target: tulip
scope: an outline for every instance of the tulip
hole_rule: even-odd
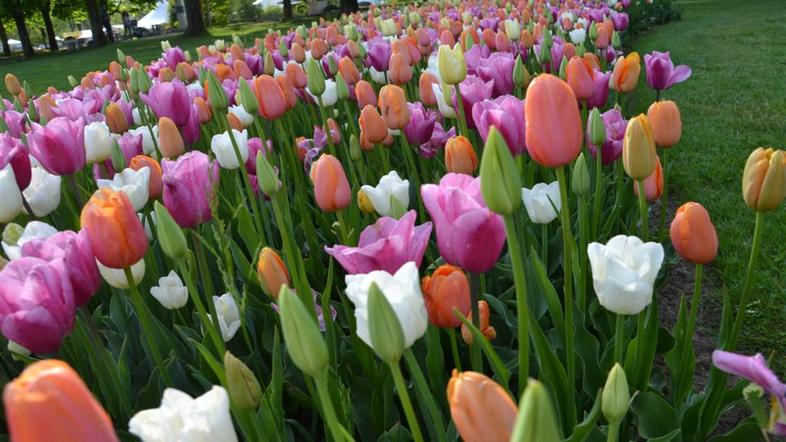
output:
[[[175,160],[166,160],[162,161],[163,181],[163,204],[180,226],[184,228],[189,228],[210,220],[212,216],[210,205],[219,178],[217,165],[210,162],[206,154],[197,151],[188,153]]]
[[[229,292],[219,296],[213,296],[212,298],[218,319],[219,325],[223,340],[227,342],[232,339],[241,326],[241,318],[239,309],[233,296]]]
[[[355,85],[354,91],[355,95],[358,105],[361,109],[365,109],[367,106],[376,107],[377,103],[377,97],[372,85],[364,80],[359,80]]]
[[[281,290],[281,286],[290,286],[290,276],[285,264],[277,253],[272,249],[268,247],[264,247],[260,253],[257,265],[257,276],[264,293],[276,300]]]
[[[595,92],[595,72],[593,68],[584,57],[573,56],[569,61],[567,67],[567,81],[577,98],[581,100],[586,100],[593,96]]]
[[[384,120],[388,128],[394,130],[398,130],[404,128],[410,120],[410,115],[404,91],[401,87],[394,85],[386,85],[380,90],[378,103]]]
[[[395,273],[406,263],[412,261],[418,266],[421,264],[433,226],[429,221],[421,225],[415,226],[416,216],[416,211],[409,211],[398,220],[386,216],[382,217],[374,224],[364,229],[361,233],[357,247],[351,247],[340,245],[325,248],[326,252],[336,259],[348,274],[362,274],[380,270],[389,273]]]
[[[513,76],[515,60],[512,54],[505,52],[494,52],[479,66],[475,70],[478,76],[486,82],[494,79],[493,90],[493,96],[499,96],[513,93]]]
[[[246,111],[245,107],[242,105],[236,105],[228,107],[228,118],[234,118],[238,122],[240,127],[236,130],[241,130],[247,128],[253,124],[254,120],[254,116]],[[278,84],[275,85],[278,87]]]
[[[282,287],[278,297],[281,319],[282,332],[290,357],[296,366],[306,374],[312,377],[319,377],[324,373],[329,363],[328,349],[318,327],[310,313],[295,294],[287,287]]]
[[[448,46],[443,44],[439,48],[437,59],[438,61],[439,72],[442,82],[451,85],[459,84],[467,77],[467,65],[462,48],[460,44],[456,44],[452,49]]]
[[[454,369],[447,388],[447,393],[451,416],[462,439],[467,442],[498,441],[509,441],[516,420],[517,408],[507,392],[498,384],[483,374],[474,372],[460,372]]]
[[[177,127],[173,121],[167,117],[161,117],[158,124],[159,150],[163,156],[170,159],[178,157],[185,152],[185,147],[183,139]],[[146,149],[144,153],[149,153]]]
[[[447,142],[445,148],[445,157],[444,159],[447,171],[450,173],[473,175],[478,166],[478,160],[470,141],[465,136],[453,136]]]
[[[504,225],[502,217],[491,212],[486,205],[481,194],[480,179],[465,175],[450,173],[441,178],[439,185],[429,184],[421,186],[421,193],[425,206],[435,224],[439,251],[446,262],[463,268],[471,272],[482,273],[492,268],[498,259],[505,241]]]
[[[345,56],[340,59],[339,64],[339,71],[347,84],[350,85],[354,85],[362,78],[360,73],[357,68],[353,60],[349,56]]]
[[[106,108],[104,112],[106,116],[106,122],[112,133],[119,134],[125,133],[128,129],[128,120],[125,114],[118,104],[114,103],[110,103]]]
[[[483,152],[480,170],[481,187],[483,198],[489,209],[500,215],[507,216],[514,212],[522,204],[519,195],[521,186],[519,173],[508,147],[497,129],[491,128]]]
[[[439,83],[437,77],[433,73],[426,71],[421,73],[419,81],[419,94],[422,104],[429,107],[435,107],[437,103],[432,86]]]
[[[493,100],[486,100],[476,103],[472,108],[471,114],[475,125],[478,129],[484,142],[487,140],[489,130],[492,126],[497,128],[504,139],[513,156],[527,151],[526,136],[525,111],[524,101],[510,95],[504,95]]]
[[[104,188],[97,190],[82,210],[80,218],[81,227],[86,231],[94,253],[98,261],[108,267],[116,269],[122,269],[130,266],[143,258],[148,246],[144,229],[136,214],[132,205],[125,193]]]
[[[627,413],[630,406],[630,395],[628,383],[625,372],[620,364],[616,363],[610,371],[603,389],[601,406],[604,417],[612,424],[617,423],[623,419]]]
[[[143,102],[152,109],[156,116],[160,119],[166,117],[172,120],[177,127],[182,127],[186,125],[190,117],[191,101],[186,87],[181,81],[173,81],[171,82],[160,82],[153,85],[147,93],[141,93],[140,97]]]
[[[371,201],[375,209],[381,216],[397,218],[401,217],[409,205],[409,181],[400,179],[396,171],[391,171],[380,179],[379,184],[375,187],[368,185],[363,185],[361,189]]]
[[[653,102],[646,113],[651,125],[654,138],[657,145],[666,148],[676,145],[680,140],[682,129],[682,124],[679,109],[673,101],[668,100]]]
[[[624,118],[620,110],[615,107],[605,112],[601,115],[602,123],[604,127],[604,140],[601,149],[601,154],[602,164],[606,165],[611,164],[619,158],[623,150],[623,142],[628,123]],[[588,138],[587,142],[590,153],[594,158],[597,153],[597,148],[593,141]]]
[[[82,169],[85,164],[85,148],[83,127],[81,122],[74,122],[64,117],[56,117],[43,127],[36,124],[32,124],[32,130],[28,135],[28,145],[30,149],[30,154],[49,172],[55,175],[71,175]]]
[[[263,396],[262,388],[253,372],[239,359],[227,351],[224,356],[224,363],[227,379],[227,385],[232,402],[239,408],[245,410],[257,410]]]
[[[688,202],[679,207],[670,226],[670,237],[675,250],[684,260],[699,264],[707,264],[716,258],[718,247],[718,239],[716,231],[709,214],[703,206],[694,202]]]
[[[22,91],[22,86],[19,80],[15,75],[11,73],[7,73],[4,78],[6,90],[13,96],[18,96]]]
[[[452,105],[447,102],[451,99],[452,93],[450,89],[448,85],[445,90],[439,83],[434,83],[432,86],[432,90],[439,110],[442,115],[447,118],[458,118],[456,111]]]
[[[663,168],[659,159],[656,155],[656,165],[652,173],[648,177],[643,180],[644,191],[646,200],[650,202],[653,202],[660,199],[663,194],[664,188],[664,179]],[[639,193],[639,189],[637,184],[635,181],[633,184],[634,195],[638,197]]]
[[[750,208],[760,212],[767,212],[777,209],[786,197],[786,152],[769,148],[758,148],[749,155],[743,174],[742,186],[743,199]]]
[[[128,197],[135,211],[140,211],[144,207],[148,200],[149,194],[150,172],[149,168],[145,167],[139,170],[129,168],[115,174],[112,180],[102,179],[97,180],[97,185],[99,189],[106,188],[125,193]]]
[[[637,84],[641,68],[640,57],[637,52],[633,52],[624,57],[619,57],[615,64],[610,83],[611,88],[620,93],[628,93],[634,90]]]
[[[529,379],[520,400],[518,413],[510,440],[525,441],[534,441],[555,442],[563,440],[553,406],[547,388],[537,380]]]
[[[280,85],[276,82],[274,78],[268,75],[261,75],[254,80],[254,90],[259,106],[259,114],[266,119],[271,121],[279,118],[285,113],[288,107],[285,94]]]
[[[403,332],[403,343],[404,349],[408,348],[425,333],[428,323],[428,316],[420,288],[418,270],[415,262],[410,261],[403,265],[393,274],[381,270],[363,274],[352,274],[346,276],[346,294],[355,307],[356,333],[366,344],[377,350],[372,341],[370,332],[368,295],[371,285],[376,284],[392,308]]]
[[[249,153],[248,142],[248,134],[246,130],[240,131],[231,128],[234,144],[230,135],[229,131],[214,135],[211,140],[211,151],[213,152],[218,163],[222,168],[233,170],[238,168],[248,160]],[[239,153],[240,159],[238,159],[235,148]]]
[[[13,170],[14,176],[19,189],[23,191],[30,185],[32,172],[30,159],[27,150],[22,142],[7,133],[0,133],[0,169],[3,169],[6,165],[10,164]]]
[[[110,158],[112,150],[113,142],[109,128],[105,122],[95,122],[86,125],[84,128],[84,140],[86,152],[86,160],[88,164],[99,163],[103,162]]]
[[[219,386],[213,386],[210,390],[197,398],[193,398],[182,391],[172,388],[168,388],[164,391],[160,408],[142,410],[134,415],[129,422],[129,431],[138,437],[144,442],[164,442],[180,440],[237,442],[238,438],[235,432],[230,412],[230,401],[226,390]]]
[[[479,77],[473,75],[468,77],[463,82],[458,85],[462,100],[461,102],[464,115],[468,117],[472,115],[473,107],[475,104],[491,98],[493,94],[494,80],[484,81]],[[467,122],[470,128],[475,128],[475,124],[473,119],[468,119]],[[453,107],[459,110],[458,103],[454,103]]]
[[[437,119],[438,114],[436,112],[424,107],[422,103],[418,102],[414,103],[407,103],[408,110],[410,116],[409,121],[403,129],[409,143],[414,146],[418,147],[426,143],[431,139]]]
[[[461,326],[462,322],[453,312],[454,308],[458,309],[465,317],[471,314],[470,301],[470,291],[469,280],[460,268],[446,264],[437,268],[431,276],[424,277],[421,286],[430,323],[436,326],[446,328],[455,328]]]
[[[310,172],[310,178],[314,186],[315,199],[321,210],[328,212],[336,212],[345,208],[351,203],[351,190],[342,166],[339,160],[333,156],[328,154],[323,154],[317,161],[312,164]]]
[[[113,428],[110,418],[79,376],[66,362],[51,359],[36,362],[27,367],[19,376],[5,386],[3,398],[11,441],[40,442],[55,441],[66,442],[111,442],[119,440]]]
[[[65,259],[59,258],[48,262],[35,257],[23,257],[9,262],[0,273],[0,329],[5,337],[18,343],[34,353],[51,353],[58,349],[63,339],[72,329],[75,316],[75,307],[73,289],[67,275]]]
[[[657,156],[655,142],[651,126],[646,116],[641,114],[629,121],[625,133],[623,144],[623,165],[626,173],[635,180],[643,180],[652,174],[656,166]]]
[[[535,162],[547,167],[557,167],[569,164],[577,157],[581,149],[583,133],[578,106],[573,92],[568,84],[557,77],[550,74],[540,74],[528,86],[525,104],[526,134],[527,151]]]
[[[547,224],[558,217],[562,205],[559,186],[559,182],[555,181],[549,184],[541,183],[535,184],[532,189],[522,188],[522,199],[530,219],[534,224]]]
[[[639,313],[651,303],[654,283],[661,266],[664,256],[663,247],[659,244],[651,242],[643,243],[638,237],[619,235],[614,237],[605,245],[595,242],[588,245],[587,250],[593,278],[593,287],[601,305],[614,313],[625,315],[634,315]]]
[[[148,199],[156,199],[161,195],[162,189],[162,170],[160,165],[154,158],[144,155],[136,155],[129,161],[129,168],[133,170],[139,171],[146,168],[150,171],[149,176],[150,176],[148,186]]]
[[[167,276],[159,278],[157,286],[151,287],[150,292],[153,297],[165,308],[169,310],[177,309],[185,306],[188,300],[188,292],[181,279],[172,269]]]
[[[653,89],[659,92],[669,88],[674,85],[685,81],[691,76],[692,72],[691,68],[685,65],[675,67],[670,57],[669,52],[662,52],[654,51],[650,54],[645,54],[644,58],[646,73],[647,84]]]
[[[3,231],[2,238],[2,248],[9,260],[14,260],[22,257],[22,247],[28,242],[37,239],[45,239],[57,233],[57,229],[46,223],[38,221],[30,221],[23,229],[19,224],[12,223],[7,225]]]
[[[129,289],[131,286],[124,269],[111,268],[97,262],[98,269],[101,276],[110,286],[121,289]],[[144,277],[146,268],[144,259],[141,259],[130,266],[131,275],[134,285],[138,286]]]
[[[486,340],[492,340],[496,338],[496,331],[494,327],[490,325],[490,313],[487,301],[482,300],[478,302],[479,321],[476,324],[473,320],[473,315],[471,311],[467,317],[467,321],[474,323]],[[466,325],[462,323],[461,328],[461,336],[467,345],[472,345],[474,338],[472,333]]]
[[[413,70],[409,63],[408,57],[401,53],[393,53],[390,60],[390,68],[388,72],[391,83],[398,85],[403,85],[408,83],[413,78]]]
[[[3,196],[0,202],[0,224],[13,221],[23,210],[23,203],[22,194],[17,184],[13,169],[11,164],[6,164],[0,171],[0,192]]]

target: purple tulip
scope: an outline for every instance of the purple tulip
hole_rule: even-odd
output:
[[[46,170],[55,175],[71,175],[83,168],[85,164],[85,154],[83,123],[79,121],[75,122],[63,117],[55,117],[45,127],[33,123],[33,130],[28,136],[28,145],[31,153]]]
[[[606,134],[606,140],[601,148],[602,164],[607,165],[616,161],[622,155],[623,143],[624,137],[628,122],[623,116],[619,108],[615,107],[607,111],[602,114],[602,119],[604,123]],[[587,144],[591,155],[595,158],[596,152],[596,146],[591,143],[587,136]]]
[[[141,100],[151,108],[158,118],[167,117],[171,119],[179,127],[183,127],[188,123],[191,111],[191,101],[187,89],[183,83],[179,81],[157,83],[152,86],[147,94],[140,93]]]
[[[419,155],[424,158],[432,158],[437,154],[439,150],[443,149],[447,141],[456,134],[456,128],[452,127],[446,132],[440,122],[436,122],[430,140],[425,143],[420,145],[418,152]]]
[[[611,15],[611,17],[614,27],[617,32],[621,32],[627,29],[629,25],[629,15],[626,13],[618,13]]]
[[[646,77],[648,85],[653,89],[659,91],[667,89],[674,85],[682,82],[686,80],[691,76],[692,72],[691,68],[686,65],[680,65],[675,67],[670,57],[669,52],[662,52],[654,51],[650,54],[645,54],[644,58],[646,71]]]
[[[434,223],[439,251],[443,258],[449,263],[461,267],[470,272],[482,273],[491,269],[497,262],[506,239],[503,220],[501,216],[490,211],[486,206],[480,191],[480,178],[462,174],[449,173],[441,178],[439,185],[429,184],[421,186],[421,194],[426,208]]]
[[[251,71],[253,75],[261,75],[264,71],[264,62],[261,56],[258,55],[246,54],[246,57],[245,61],[247,65]]]
[[[263,143],[261,139],[257,137],[249,138],[247,142],[249,153],[248,159],[245,164],[247,171],[251,174],[256,174],[256,161],[257,153],[261,151],[265,157],[272,152],[272,144],[270,140],[266,141],[266,146],[267,147],[263,148]]]
[[[336,259],[348,274],[363,274],[378,270],[383,270],[393,275],[401,266],[410,261],[414,261],[418,267],[421,264],[432,228],[431,221],[415,227],[416,213],[413,209],[398,220],[390,217],[382,217],[373,225],[367,227],[360,235],[358,247],[351,247],[340,245],[325,248],[326,252]]]
[[[178,47],[168,48],[163,54],[162,57],[168,67],[174,71],[179,63],[186,61],[185,55],[182,49]]]
[[[73,98],[69,98],[60,102],[57,106],[52,107],[52,112],[59,117],[65,117],[73,121],[76,121],[89,115],[99,112],[101,108],[101,103],[92,98],[83,100]]]
[[[495,80],[484,81],[480,77],[473,75],[468,75],[465,80],[458,85],[462,100],[464,113],[469,128],[474,129],[475,123],[471,117],[474,104],[492,98]],[[454,93],[453,100],[454,109],[458,109],[458,102]]]
[[[210,205],[219,178],[217,165],[215,162],[211,164],[207,155],[198,151],[192,151],[181,156],[176,160],[170,160],[164,159],[161,164],[163,175],[163,203],[178,224],[184,228],[189,228],[210,220],[212,216]]]
[[[594,90],[593,95],[587,99],[587,107],[591,109],[593,107],[604,108],[608,99],[609,89],[609,80],[612,74],[612,70],[605,73],[601,72],[596,69],[595,71]]]
[[[29,186],[32,176],[31,163],[26,149],[20,140],[6,133],[0,133],[0,171],[7,165],[11,164],[17,184],[20,190],[24,190]]]
[[[368,46],[367,59],[368,64],[379,72],[383,72],[389,70],[389,61],[392,50],[390,45],[386,40],[379,38],[380,39],[375,39],[369,42]]]
[[[64,231],[44,239],[34,239],[27,242],[23,245],[21,250],[22,256],[37,258],[50,262],[60,259],[64,260],[66,273],[72,287],[75,306],[85,305],[100,288],[101,280],[95,257],[92,250],[89,240],[85,231],[77,233],[70,231]]]
[[[19,138],[24,131],[24,122],[26,117],[24,113],[17,112],[13,110],[8,110],[1,113],[8,129],[8,132],[13,136]]]
[[[478,76],[485,81],[494,80],[494,88],[493,90],[494,96],[499,96],[513,93],[513,81],[512,76],[515,63],[515,59],[511,53],[495,52],[489,57],[479,66],[475,70]]]
[[[143,138],[142,134],[134,134],[126,131],[117,141],[120,148],[127,162],[137,155],[143,154]]]
[[[65,260],[61,258],[48,262],[34,257],[24,257],[10,262],[0,273],[0,329],[4,335],[34,353],[50,353],[56,351],[73,326],[75,317],[75,307],[72,288],[67,276]]]
[[[194,144],[199,140],[201,133],[201,125],[199,119],[199,109],[197,103],[191,104],[191,109],[187,123],[182,128],[183,141],[188,145]]]
[[[526,127],[524,109],[524,101],[512,95],[504,95],[492,100],[485,100],[474,105],[472,109],[472,118],[485,143],[490,127],[494,126],[499,130],[513,155],[517,155],[526,151]]]
[[[404,132],[410,145],[417,147],[427,142],[431,139],[437,119],[438,113],[423,106],[420,101],[415,103],[407,103],[410,115],[410,120],[404,128]]]
[[[485,59],[487,59],[491,54],[490,47],[483,45],[475,45],[469,50],[465,52],[465,59],[467,66],[467,72],[471,75],[475,74],[478,67],[481,66]]]

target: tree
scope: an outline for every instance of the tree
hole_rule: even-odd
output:
[[[184,34],[189,35],[197,35],[204,34],[206,31],[205,23],[202,14],[202,9],[201,0],[184,0],[184,4],[186,12],[188,24]]]
[[[291,0],[283,0],[283,17],[288,20],[292,18],[293,14],[293,11],[292,4]]]
[[[0,4],[0,16],[9,16],[14,20],[25,57],[30,57],[34,56],[34,52],[25,20],[26,20],[25,14],[29,12],[29,8],[23,0],[3,0]]]
[[[39,11],[43,20],[50,52],[58,52],[58,46],[56,38],[56,35],[52,21],[51,14],[51,0],[39,0]]]
[[[354,12],[358,10],[358,1],[356,0],[340,0],[340,5],[343,12],[349,13]]]
[[[3,17],[0,17],[0,39],[2,42],[3,51],[3,55],[7,57],[11,56],[10,46],[8,42],[8,38],[6,30],[2,20]]]
[[[106,45],[107,41],[102,28],[100,8],[97,0],[86,0],[86,7],[90,22],[94,45],[99,47]]]

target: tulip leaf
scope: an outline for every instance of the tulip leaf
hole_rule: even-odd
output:
[[[663,442],[670,441],[680,433],[680,418],[676,410],[662,397],[658,394],[653,392],[639,392],[631,402],[631,411],[637,418],[639,434],[642,437],[649,440],[655,440]]]
[[[587,439],[591,431],[595,428],[595,424],[600,415],[601,409],[601,405],[602,389],[597,392],[593,406],[582,422],[574,427],[573,432],[569,438],[565,439],[565,442],[582,442]]]
[[[479,329],[472,324],[458,309],[454,308],[453,312],[471,332],[473,336],[473,343],[480,343],[481,348],[489,361],[495,374],[495,378],[497,378],[502,387],[509,391],[508,383],[509,385],[510,372],[499,356]]]
[[[584,316],[580,308],[574,307],[574,323],[576,346],[576,352],[582,364],[583,371],[582,382],[584,391],[590,398],[594,391],[603,386],[605,382],[606,374],[599,364],[600,362],[600,344],[597,338],[589,332],[586,328]]]
[[[565,342],[565,323],[563,309],[557,292],[547,275],[546,270],[533,247],[530,252],[530,257],[529,261],[540,284],[542,291],[538,291],[543,295],[548,306],[549,314],[555,327],[560,335],[561,342]]]
[[[255,230],[253,221],[249,212],[245,204],[240,204],[238,207],[235,215],[237,219],[237,227],[238,233],[243,240],[249,254],[253,253],[255,245],[258,241],[259,235]]]
[[[189,341],[199,352],[202,357],[208,365],[213,371],[216,376],[219,380],[222,385],[226,385],[226,380],[223,365],[219,360],[214,357],[210,350],[199,342],[193,339],[189,339]]]
[[[538,322],[530,311],[530,333],[536,350],[535,354],[540,367],[539,371],[542,382],[552,390],[552,396],[554,399],[556,409],[564,412],[567,408],[568,401],[573,400],[572,391],[568,388],[567,375],[564,367],[552,348]],[[566,420],[563,414],[561,421]]]
[[[753,416],[752,416],[738,423],[733,429],[728,432],[710,439],[710,442],[726,442],[749,441],[757,440],[762,437],[761,429]]]

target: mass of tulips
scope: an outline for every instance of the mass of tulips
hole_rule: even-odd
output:
[[[722,434],[717,424],[733,407],[745,408],[732,434],[751,440],[786,434],[786,386],[768,367],[765,357],[734,354],[750,297],[767,212],[780,210],[786,193],[786,151],[756,148],[741,168],[742,196],[756,222],[751,244],[721,244],[751,253],[742,293],[724,299],[712,367],[698,367],[693,342],[702,301],[702,268],[714,260],[720,243],[709,212],[697,201],[669,209],[669,150],[682,149],[680,104],[668,100],[669,90],[692,76],[689,66],[675,66],[668,52],[623,53],[621,43],[629,24],[629,0],[437,1],[403,7],[385,6],[246,41],[237,38],[187,51],[164,42],[162,57],[146,65],[121,52],[106,70],[69,78],[72,89],[37,91],[10,73],[5,79],[6,97],[0,104],[0,220],[3,254],[0,258],[0,329],[8,347],[0,353],[5,419],[11,441],[361,441],[703,441]],[[657,290],[680,259],[696,272],[693,294]],[[633,115],[628,105],[633,90],[650,87],[658,97],[645,114]],[[675,324],[663,323],[658,300],[664,296],[680,300]],[[693,382],[698,369],[709,373],[700,386]]]

